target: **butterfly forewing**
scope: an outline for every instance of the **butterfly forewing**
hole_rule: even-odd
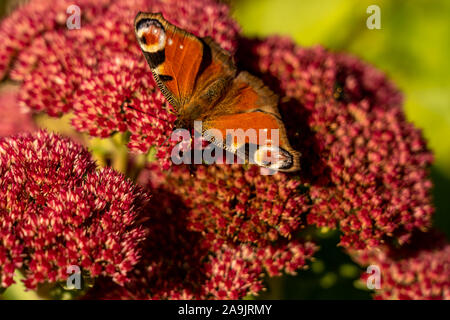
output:
[[[194,91],[195,80],[201,64],[203,56],[203,44],[198,38],[170,24],[164,19],[160,13],[139,13],[135,19],[135,30],[140,46],[156,80],[161,90],[167,99],[177,108],[181,108],[190,98]]]

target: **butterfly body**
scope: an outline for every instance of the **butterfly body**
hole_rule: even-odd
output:
[[[264,166],[281,171],[295,171],[299,169],[299,160],[300,154],[291,148],[286,135],[286,131],[277,108],[278,102],[278,96],[265,86],[261,80],[244,71],[239,72],[235,66],[230,55],[210,38],[199,38],[167,22],[160,13],[139,13],[135,19],[135,32],[142,51],[151,69],[154,78],[164,96],[175,109],[177,114],[176,126],[192,130],[194,121],[203,121],[203,131],[214,129],[219,132],[224,140],[229,130],[241,129],[245,131],[251,129],[266,131],[276,129],[280,132],[279,137],[279,152],[278,160],[267,163],[257,163]],[[209,140],[215,144],[214,136]],[[250,143],[246,137],[244,143]]]

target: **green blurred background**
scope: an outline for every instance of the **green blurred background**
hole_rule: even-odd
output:
[[[321,45],[332,50],[352,53],[382,70],[393,80],[404,94],[405,100],[405,109],[408,119],[421,129],[435,155],[435,164],[431,171],[434,184],[434,199],[436,207],[435,226],[450,236],[450,42],[450,0],[370,0],[308,0],[222,0],[230,3],[235,18],[240,24],[245,35],[261,37],[276,34],[289,35],[299,44],[303,46]],[[269,280],[269,289],[260,298],[287,299],[369,299],[371,294],[357,280],[361,269],[355,264],[337,247],[339,235],[336,231],[323,232],[323,230],[314,232],[322,247],[309,271],[300,272],[296,277],[288,276]],[[366,26],[366,21],[370,14],[366,13],[367,7],[374,4],[381,8],[381,29],[369,30]],[[0,0],[0,16],[4,15],[10,0]]]

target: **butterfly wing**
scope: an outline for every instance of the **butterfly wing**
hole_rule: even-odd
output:
[[[282,121],[277,107],[278,103],[278,96],[265,86],[262,81],[246,72],[240,72],[233,82],[223,98],[216,107],[214,112],[203,123],[203,130],[215,129],[219,137],[215,136],[207,137],[213,143],[217,143],[222,146],[226,141],[230,142],[226,148],[235,153],[246,144],[256,145],[254,151],[244,156],[254,163],[280,171],[297,171],[300,167],[300,153],[294,150],[289,143],[284,125]],[[276,152],[275,158],[269,160],[262,154],[266,152]],[[237,139],[239,135],[241,135],[241,139]]]

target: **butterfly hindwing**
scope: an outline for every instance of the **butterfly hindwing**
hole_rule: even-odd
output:
[[[244,133],[251,129],[257,136],[253,143],[257,144],[256,149],[267,148],[274,145],[266,142],[276,139],[272,136],[273,130],[277,130],[277,136],[279,152],[279,162],[271,165],[265,165],[257,159],[258,153],[247,155],[258,164],[274,168],[281,171],[296,171],[300,168],[299,159],[300,154],[291,147],[287,138],[286,130],[282,121],[277,107],[278,101],[278,96],[265,86],[262,81],[246,72],[241,72],[234,80],[227,93],[220,102],[217,108],[219,111],[210,116],[204,123],[203,129],[206,130],[213,128],[221,132],[221,139],[224,143],[227,138],[227,131],[234,131],[242,128]],[[251,143],[246,135],[240,142],[246,144]],[[232,151],[240,149],[243,146],[238,144],[234,146]],[[215,143],[214,138],[210,139]]]

